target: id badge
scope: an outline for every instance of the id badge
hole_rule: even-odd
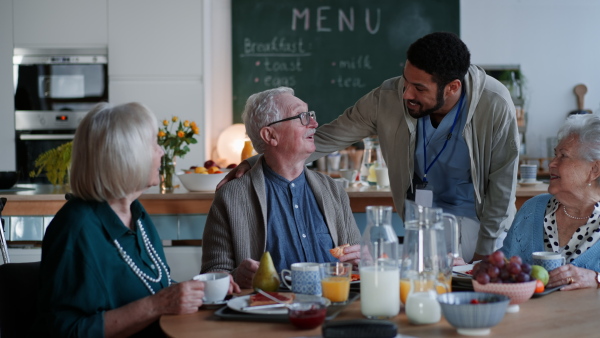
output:
[[[425,183],[418,186],[415,191],[415,203],[422,206],[431,208],[433,205],[433,187],[429,184]]]

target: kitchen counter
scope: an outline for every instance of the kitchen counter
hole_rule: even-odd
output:
[[[51,185],[33,184],[20,184],[9,190],[0,190],[0,197],[6,197],[8,201],[2,213],[3,216],[21,216],[54,215],[65,202],[65,196],[66,190],[62,187],[56,187]],[[189,192],[183,187],[176,188],[172,193],[161,194],[158,187],[152,187],[142,194],[139,200],[150,214],[207,214],[214,198],[214,192]],[[364,212],[367,205],[393,205],[391,192],[389,188],[379,189],[373,186],[347,187],[351,207],[353,212]],[[548,184],[542,183],[537,185],[524,187],[518,186],[516,192],[517,202],[517,209],[529,198],[547,192]]]

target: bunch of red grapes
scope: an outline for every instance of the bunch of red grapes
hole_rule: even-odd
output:
[[[531,265],[522,262],[521,256],[513,256],[509,259],[506,259],[503,252],[498,250],[493,253],[482,260],[474,266],[472,271],[473,277],[479,284],[496,283],[516,283],[529,282],[531,279]]]

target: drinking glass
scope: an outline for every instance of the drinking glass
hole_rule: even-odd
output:
[[[322,296],[329,299],[333,303],[344,303],[348,300],[350,287],[352,267],[352,263],[333,262],[328,263],[321,263],[320,268],[321,276]]]

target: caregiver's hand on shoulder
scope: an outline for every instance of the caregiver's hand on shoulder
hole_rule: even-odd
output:
[[[251,167],[249,163],[245,160],[244,160],[236,167],[231,170],[218,184],[215,190],[219,190],[223,185],[232,180],[242,177],[245,173],[251,169]]]

